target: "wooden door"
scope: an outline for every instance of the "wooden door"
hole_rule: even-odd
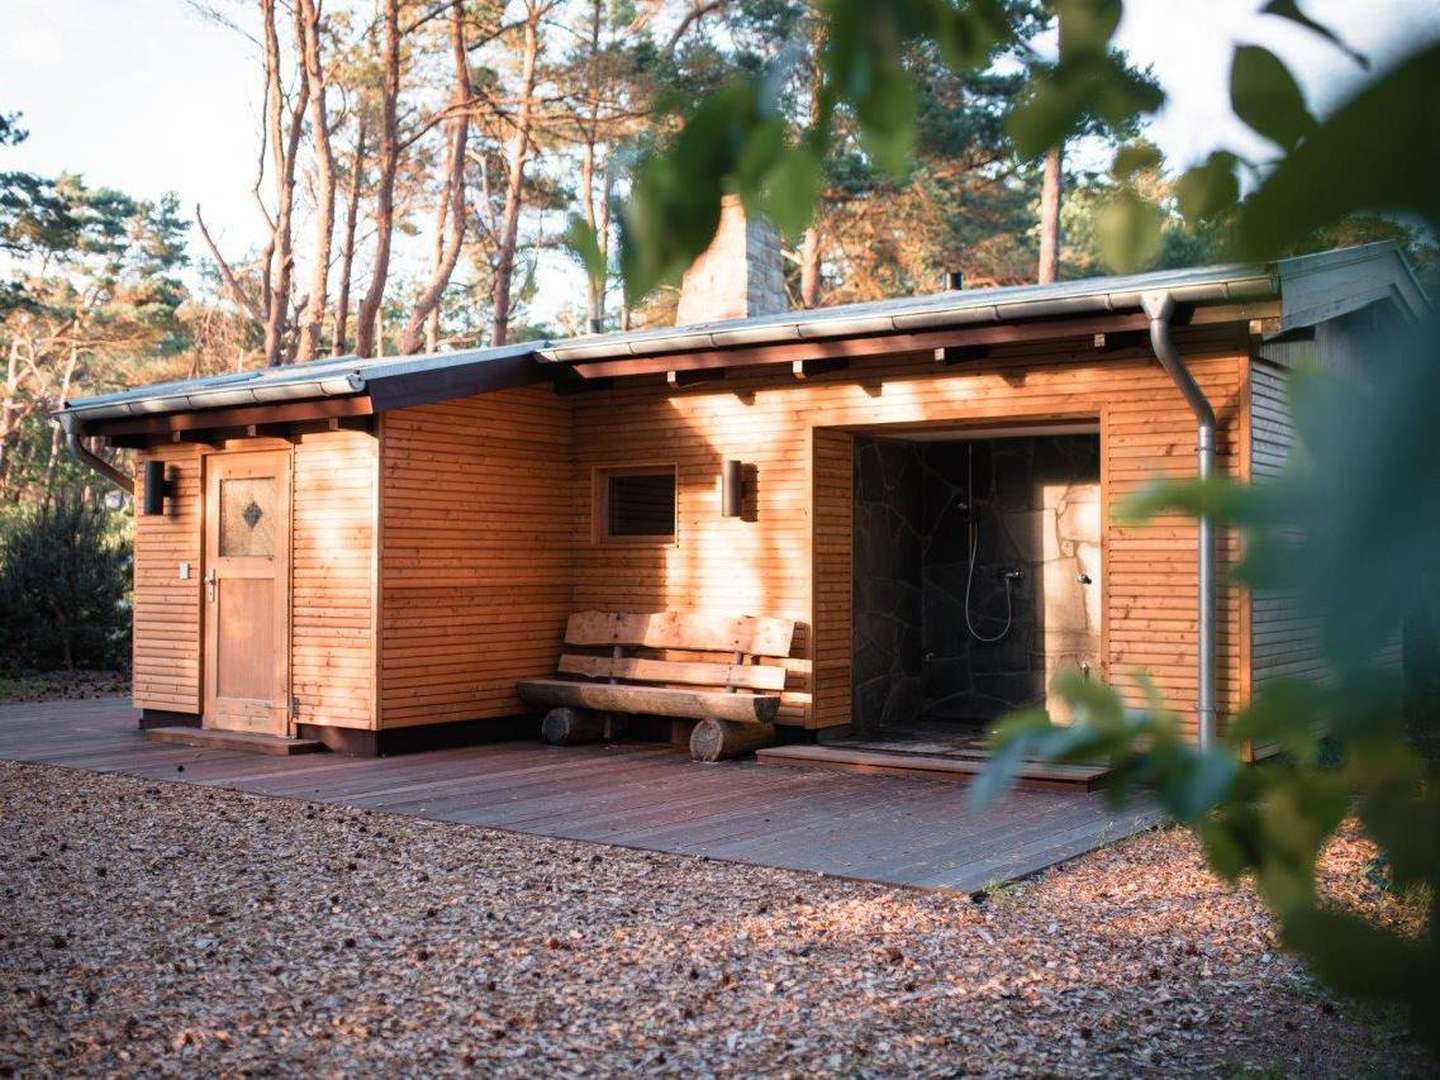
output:
[[[287,451],[219,453],[206,458],[204,610],[205,614],[204,723],[205,727],[281,735],[289,734],[288,633],[290,538],[290,457]]]

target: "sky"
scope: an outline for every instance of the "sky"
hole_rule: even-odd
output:
[[[260,245],[263,228],[253,197],[261,64],[255,46],[240,35],[204,19],[183,0],[0,0],[6,34],[0,37],[0,112],[22,111],[31,137],[18,147],[0,151],[0,168],[46,173],[79,172],[93,184],[112,186],[145,198],[176,191],[188,215],[198,202],[222,250],[238,253]],[[1227,111],[1229,58],[1235,43],[1265,44],[1290,63],[1315,111],[1324,112],[1362,72],[1329,44],[1276,18],[1256,15],[1262,0],[1129,0],[1117,40],[1139,66],[1151,65],[1171,100],[1149,132],[1174,167],[1183,167],[1221,146],[1263,156],[1266,146]],[[1440,0],[1301,0],[1306,13],[1332,27],[1382,68],[1420,40],[1440,36]]]

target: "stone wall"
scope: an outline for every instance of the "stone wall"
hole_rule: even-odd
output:
[[[865,437],[856,439],[854,621],[854,725],[868,732],[910,724],[991,721],[1013,708],[1044,701],[1047,683],[1061,665],[1086,663],[1099,652],[1099,449],[1096,435],[1079,435],[920,443]],[[1020,569],[1022,577],[1012,585],[1010,630],[996,643],[981,642],[967,629],[965,602],[972,512],[978,515],[979,535],[969,612],[975,633],[992,638],[1006,627],[1007,603],[1003,570]]]
[[[780,235],[766,219],[747,216],[737,197],[727,196],[722,202],[721,217],[712,243],[684,273],[676,314],[677,326],[782,313],[788,308]]]
[[[918,443],[858,436],[855,441],[854,514],[855,532],[852,615],[853,727],[867,732],[913,722],[924,709],[924,658],[922,587],[924,512],[923,456]]]

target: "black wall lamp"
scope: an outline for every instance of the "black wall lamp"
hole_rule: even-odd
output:
[[[747,489],[744,463],[736,459],[727,459],[723,464],[721,499],[723,518],[738,518],[743,516],[743,507]]]
[[[144,493],[142,511],[143,516],[163,515],[164,511],[164,500],[176,496],[176,484],[174,480],[166,478],[166,467],[164,461],[150,460],[144,463]]]

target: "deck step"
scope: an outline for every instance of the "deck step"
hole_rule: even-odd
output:
[[[283,756],[321,752],[327,749],[320,740],[291,738],[269,734],[243,732],[182,726],[149,728],[144,733],[146,738],[158,742],[213,749],[232,749],[270,755]]]
[[[759,764],[802,766],[843,771],[908,776],[965,783],[984,770],[986,761],[962,758],[864,750],[822,745],[787,745],[755,751]],[[1054,789],[1094,791],[1103,785],[1109,770],[1102,766],[1024,762],[1019,770],[1017,786],[1026,789]]]

